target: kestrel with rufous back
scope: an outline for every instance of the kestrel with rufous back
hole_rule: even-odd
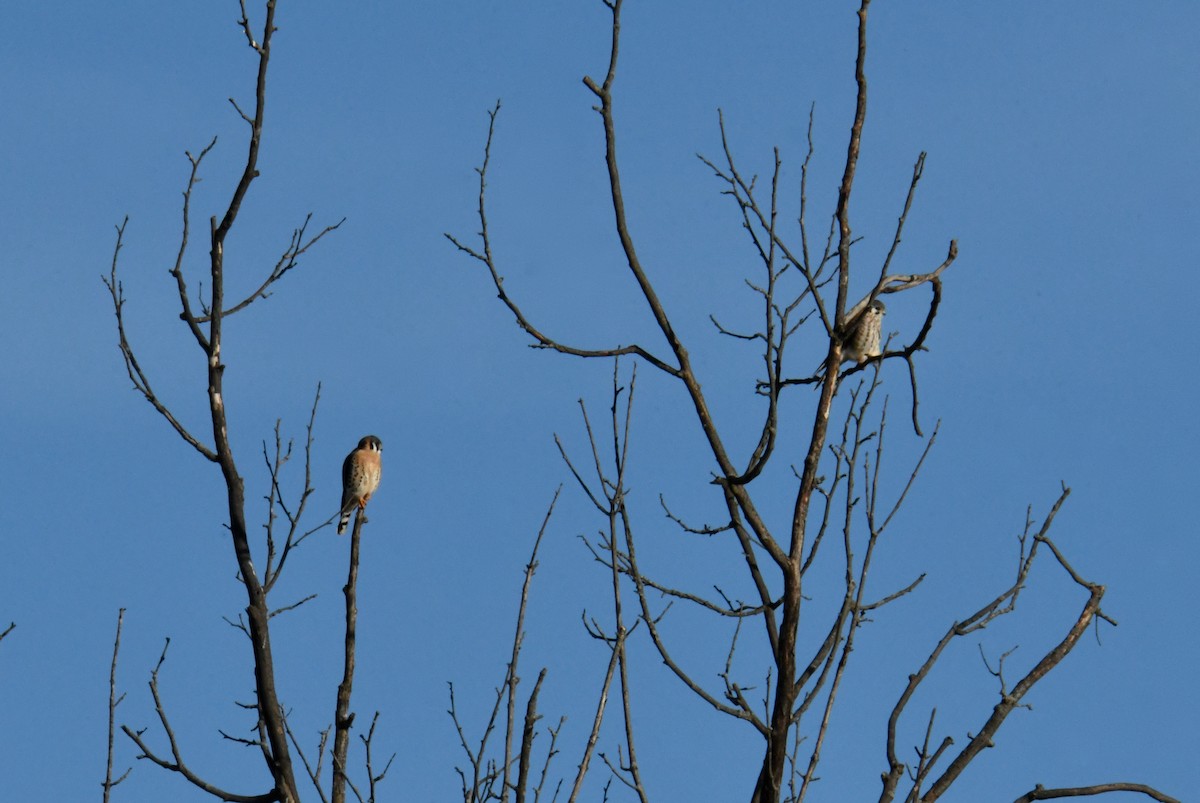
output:
[[[339,523],[337,529],[337,534],[341,535],[345,533],[354,509],[364,509],[372,495],[378,488],[381,478],[381,462],[382,442],[377,436],[369,435],[362,438],[355,449],[345,458],[342,471],[343,489]]]

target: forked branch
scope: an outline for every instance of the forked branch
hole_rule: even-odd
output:
[[[170,641],[168,637],[156,666],[152,671],[149,686],[159,720],[168,741],[170,749],[170,758],[164,758],[153,751],[142,737],[144,730],[135,731],[123,724],[121,729],[137,746],[141,751],[138,759],[146,759],[164,769],[178,773],[194,786],[220,800],[232,803],[272,803],[286,800],[277,787],[263,794],[249,795],[229,792],[205,780],[191,770],[182,757],[181,750],[165,710],[158,684],[159,673],[166,657]]]
[[[508,801],[510,794],[515,794],[517,802],[525,800],[528,793],[529,776],[532,765],[536,722],[542,717],[537,711],[537,700],[546,672],[545,667],[541,670],[534,688],[526,704],[517,756],[513,756],[518,724],[516,694],[520,681],[518,666],[525,637],[524,622],[533,578],[538,566],[538,552],[562,487],[555,491],[538,532],[528,561],[525,567],[510,658],[506,668],[504,680],[496,690],[495,699],[477,747],[472,748],[458,714],[454,684],[449,682],[450,707],[447,712],[452,720],[470,767],[469,772],[457,766],[464,803],[483,803],[491,800]],[[499,759],[491,757],[488,746],[503,707],[505,711],[503,752]],[[556,752],[557,728],[550,730],[551,740],[535,796],[539,795],[546,778],[549,764]],[[512,775],[514,759],[516,763],[515,781]]]
[[[585,358],[604,358],[632,354],[639,356],[661,370],[676,376],[677,370],[638,345],[601,349],[585,349],[568,345],[546,335],[529,320],[515,301],[504,288],[504,278],[500,274],[493,254],[486,211],[487,172],[489,167],[496,120],[502,104],[498,100],[495,106],[489,113],[489,123],[482,164],[476,170],[479,176],[478,214],[481,228],[478,234],[481,244],[481,251],[467,245],[453,235],[445,232],[444,236],[462,252],[485,265],[488,269],[499,298],[512,313],[519,326],[535,340],[535,346]]]
[[[301,226],[292,233],[291,240],[262,284],[240,302],[224,310],[223,315],[227,317],[242,310],[259,298],[265,299],[271,295],[269,288],[299,264],[297,259],[329,233],[338,229],[346,221],[345,217],[334,224],[325,226],[321,231],[307,238],[307,228],[313,215],[309,213]],[[211,318],[208,314],[192,319],[199,324],[207,323]]]
[[[213,462],[217,461],[216,453],[192,434],[174,415],[153,389],[149,379],[139,362],[126,334],[124,314],[125,299],[121,282],[117,279],[117,266],[128,218],[116,227],[117,235],[113,253],[110,274],[102,279],[111,296],[118,332],[118,346],[123,358],[127,373],[134,387],[186,442],[204,457]]]

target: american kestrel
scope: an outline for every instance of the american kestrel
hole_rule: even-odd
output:
[[[860,364],[870,358],[881,355],[881,342],[882,320],[885,313],[885,304],[876,298],[860,316],[842,348],[842,361],[853,361]]]
[[[881,343],[882,322],[886,309],[883,302],[877,299],[869,304],[865,310],[858,315],[843,345],[841,359],[843,363],[849,361],[861,364],[870,358],[880,356],[882,352]],[[822,374],[826,364],[823,362],[817,373]]]
[[[355,449],[345,458],[342,471],[343,489],[340,518],[336,534],[344,534],[355,508],[364,509],[371,496],[379,486],[381,478],[381,460],[382,444],[380,439],[373,435],[362,437]]]

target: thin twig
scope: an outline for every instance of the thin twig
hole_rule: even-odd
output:
[[[127,778],[131,772],[132,767],[128,768],[114,781],[112,775],[114,752],[115,712],[117,707],[125,699],[125,694],[116,695],[116,674],[124,612],[125,608],[119,608],[118,619],[114,641],[112,661],[110,667],[108,713],[106,774],[103,784],[103,803],[109,803],[111,790]],[[11,631],[14,625],[10,625],[0,636],[0,640]]]

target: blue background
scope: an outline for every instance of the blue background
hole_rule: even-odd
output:
[[[340,4],[285,0],[278,11],[260,175],[227,244],[228,297],[256,288],[307,212],[318,226],[348,218],[263,300],[226,324],[226,401],[254,533],[266,510],[261,446],[277,420],[300,440],[317,383],[323,386],[314,451],[319,519],[337,508],[340,460],[364,433],[383,437],[385,476],[364,537],[355,707],[360,728],[380,709],[377,755],[399,753],[382,793],[387,799],[456,800],[463,757],[446,710],[452,680],[465,726],[477,739],[507,658],[522,570],[554,488],[567,483],[546,535],[528,617],[522,697],[544,664],[543,725],[566,714],[554,770],[570,779],[581,754],[607,655],[581,628],[580,612],[607,617],[606,576],[577,539],[603,526],[557,456],[553,434],[586,466],[579,398],[600,427],[609,402],[612,365],[531,350],[481,269],[442,237],[471,239],[487,110],[502,97],[490,175],[489,221],[506,287],[543,331],[575,346],[666,348],[625,266],[612,228],[599,119],[581,77],[604,75],[609,17],[601,2]],[[1065,482],[1075,490],[1052,533],[1082,575],[1108,586],[1103,609],[1121,624],[1092,634],[1031,694],[946,799],[1010,800],[1033,787],[1140,779],[1185,800],[1198,783],[1195,613],[1197,388],[1194,352],[1200,61],[1200,11],[1193,2],[924,2],[875,5],[867,63],[870,103],[852,213],[861,294],[887,251],[917,153],[930,153],[895,269],[929,271],[956,237],[961,248],[920,373],[924,424],[943,421],[936,448],[877,557],[876,597],[928,571],[926,582],[860,632],[810,801],[875,799],[884,767],[884,724],[904,683],[946,628],[1010,583],[1027,504],[1039,520]],[[107,680],[117,608],[126,607],[118,717],[163,747],[145,681],[169,635],[161,688],[190,766],[220,786],[251,794],[268,787],[255,752],[221,739],[216,729],[248,736],[252,680],[244,637],[225,623],[245,606],[227,536],[221,478],[129,388],[104,287],[118,222],[130,216],[121,262],[130,340],[164,400],[197,434],[205,434],[204,359],[179,319],[172,267],[187,159],[217,135],[193,201],[193,244],[185,263],[194,289],[203,277],[207,216],[223,212],[244,158],[246,128],[226,99],[251,107],[254,63],[231,2],[67,2],[7,4],[0,60],[0,345],[0,494],[9,513],[0,538],[0,626],[18,626],[0,645],[0,756],[7,800],[95,800],[104,771]],[[751,347],[714,334],[709,312],[734,329],[754,328],[759,310],[742,280],[760,275],[734,207],[695,153],[719,158],[718,107],[744,173],[770,175],[773,145],[782,150],[784,219],[794,232],[809,105],[815,103],[809,221],[820,239],[832,210],[853,108],[853,3],[629,3],[615,95],[624,186],[633,237],[736,455],[748,454],[757,436],[759,359]],[[646,571],[680,587],[741,589],[740,562],[727,540],[686,538],[662,516],[658,494],[693,524],[721,522],[707,451],[678,382],[640,365],[629,478]],[[652,800],[741,800],[749,794],[762,752],[757,735],[711,710],[672,679],[641,634],[631,642],[640,758]],[[997,687],[980,660],[1020,645],[1005,668],[1011,683],[1064,634],[1084,597],[1050,562],[1042,564],[1014,615],[953,647],[911,705],[900,748],[919,742],[929,708],[960,747],[991,711]],[[347,542],[323,530],[296,553],[273,602],[318,598],[272,622],[281,693],[310,755],[333,710]],[[663,627],[696,677],[716,688],[729,631],[677,606]],[[815,393],[787,396],[778,472],[763,481],[767,513],[782,527]],[[882,371],[891,402],[887,487],[896,492],[922,446],[905,424],[909,392],[905,372],[890,364]],[[140,762],[113,800],[208,800],[178,777]],[[888,329],[910,340],[922,320],[925,293],[889,298]],[[811,331],[794,344],[792,374],[815,365],[825,348]],[[743,676],[760,685],[767,669],[747,640]],[[619,734],[614,707],[599,749],[614,755]],[[135,763],[133,746],[118,734],[117,771]],[[606,772],[594,765],[588,794],[598,800]],[[816,608],[806,638],[825,632]]]

